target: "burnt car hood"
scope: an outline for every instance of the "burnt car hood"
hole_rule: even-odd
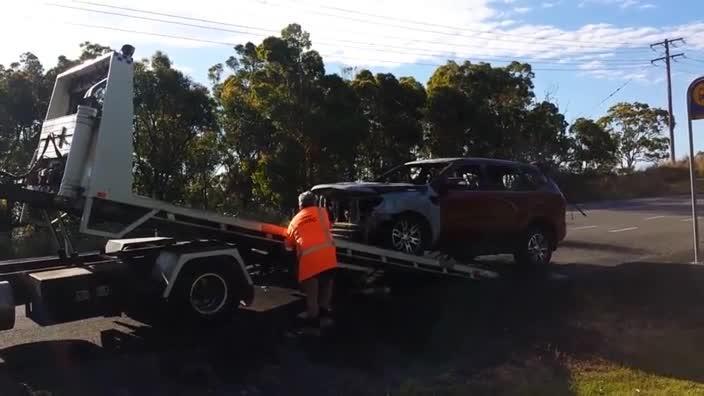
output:
[[[340,182],[342,183],[322,184],[314,186],[311,190],[316,193],[331,193],[338,192],[353,195],[374,195],[393,192],[410,191],[424,191],[427,187],[423,185],[417,185],[405,183],[390,183],[368,182]]]

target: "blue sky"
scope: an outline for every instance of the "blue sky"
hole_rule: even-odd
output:
[[[24,51],[35,52],[45,64],[51,65],[59,54],[77,55],[79,42],[88,40],[118,47],[127,42],[137,46],[137,57],[147,57],[159,48],[169,54],[176,66],[198,81],[206,84],[207,69],[215,63],[222,62],[233,53],[229,44],[259,41],[291,22],[298,22],[311,33],[314,48],[323,53],[328,73],[338,72],[345,66],[368,68],[375,72],[392,72],[398,76],[410,75],[425,83],[436,65],[449,59],[487,61],[500,66],[510,59],[532,63],[536,71],[535,90],[538,99],[548,95],[557,103],[570,121],[578,117],[598,117],[617,101],[639,101],[667,108],[664,66],[650,66],[649,59],[662,55],[648,48],[648,44],[668,38],[684,37],[686,42],[672,52],[683,52],[688,56],[673,64],[673,90],[675,114],[678,123],[675,140],[678,158],[687,153],[685,93],[688,83],[698,75],[704,75],[704,0],[488,0],[359,0],[352,2],[341,0],[257,0],[178,2],[167,0],[84,0],[56,0],[52,2],[26,0],[5,5],[6,12],[0,15],[0,36],[7,38],[0,47],[0,63],[11,63]],[[704,136],[695,135],[696,147],[704,151]],[[694,130],[704,135],[704,122]],[[623,88],[606,100],[619,87]]]

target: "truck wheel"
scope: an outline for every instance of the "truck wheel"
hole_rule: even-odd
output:
[[[238,294],[235,288],[237,284],[234,272],[226,263],[189,262],[178,278],[172,297],[169,302],[177,315],[185,315],[187,319],[203,323],[211,323],[224,321],[231,317],[238,301]]]
[[[514,254],[515,261],[524,269],[538,269],[543,268],[550,264],[552,256],[553,234],[544,227],[538,226],[531,226],[523,235],[519,240],[517,248]]]

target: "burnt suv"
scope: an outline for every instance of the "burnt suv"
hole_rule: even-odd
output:
[[[373,182],[338,183],[317,185],[311,189],[320,197],[320,204],[328,209],[334,223],[334,232],[337,236],[413,254],[422,254],[428,250],[440,251],[460,259],[469,259],[477,256],[512,253],[518,262],[533,265],[548,264],[557,245],[565,236],[565,200],[558,187],[535,166],[511,161],[479,158],[445,158],[410,162],[392,169]]]

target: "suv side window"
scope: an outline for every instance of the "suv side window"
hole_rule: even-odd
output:
[[[447,179],[454,190],[478,190],[480,187],[481,173],[481,169],[479,165],[463,165],[449,172]]]
[[[531,168],[524,168],[523,171],[528,183],[536,189],[542,186],[547,183],[547,179],[545,175],[544,175],[539,171],[535,169]]]
[[[486,181],[482,187],[483,190],[496,191],[530,191],[535,190],[538,184],[521,169],[514,167],[499,165],[487,165]]]

